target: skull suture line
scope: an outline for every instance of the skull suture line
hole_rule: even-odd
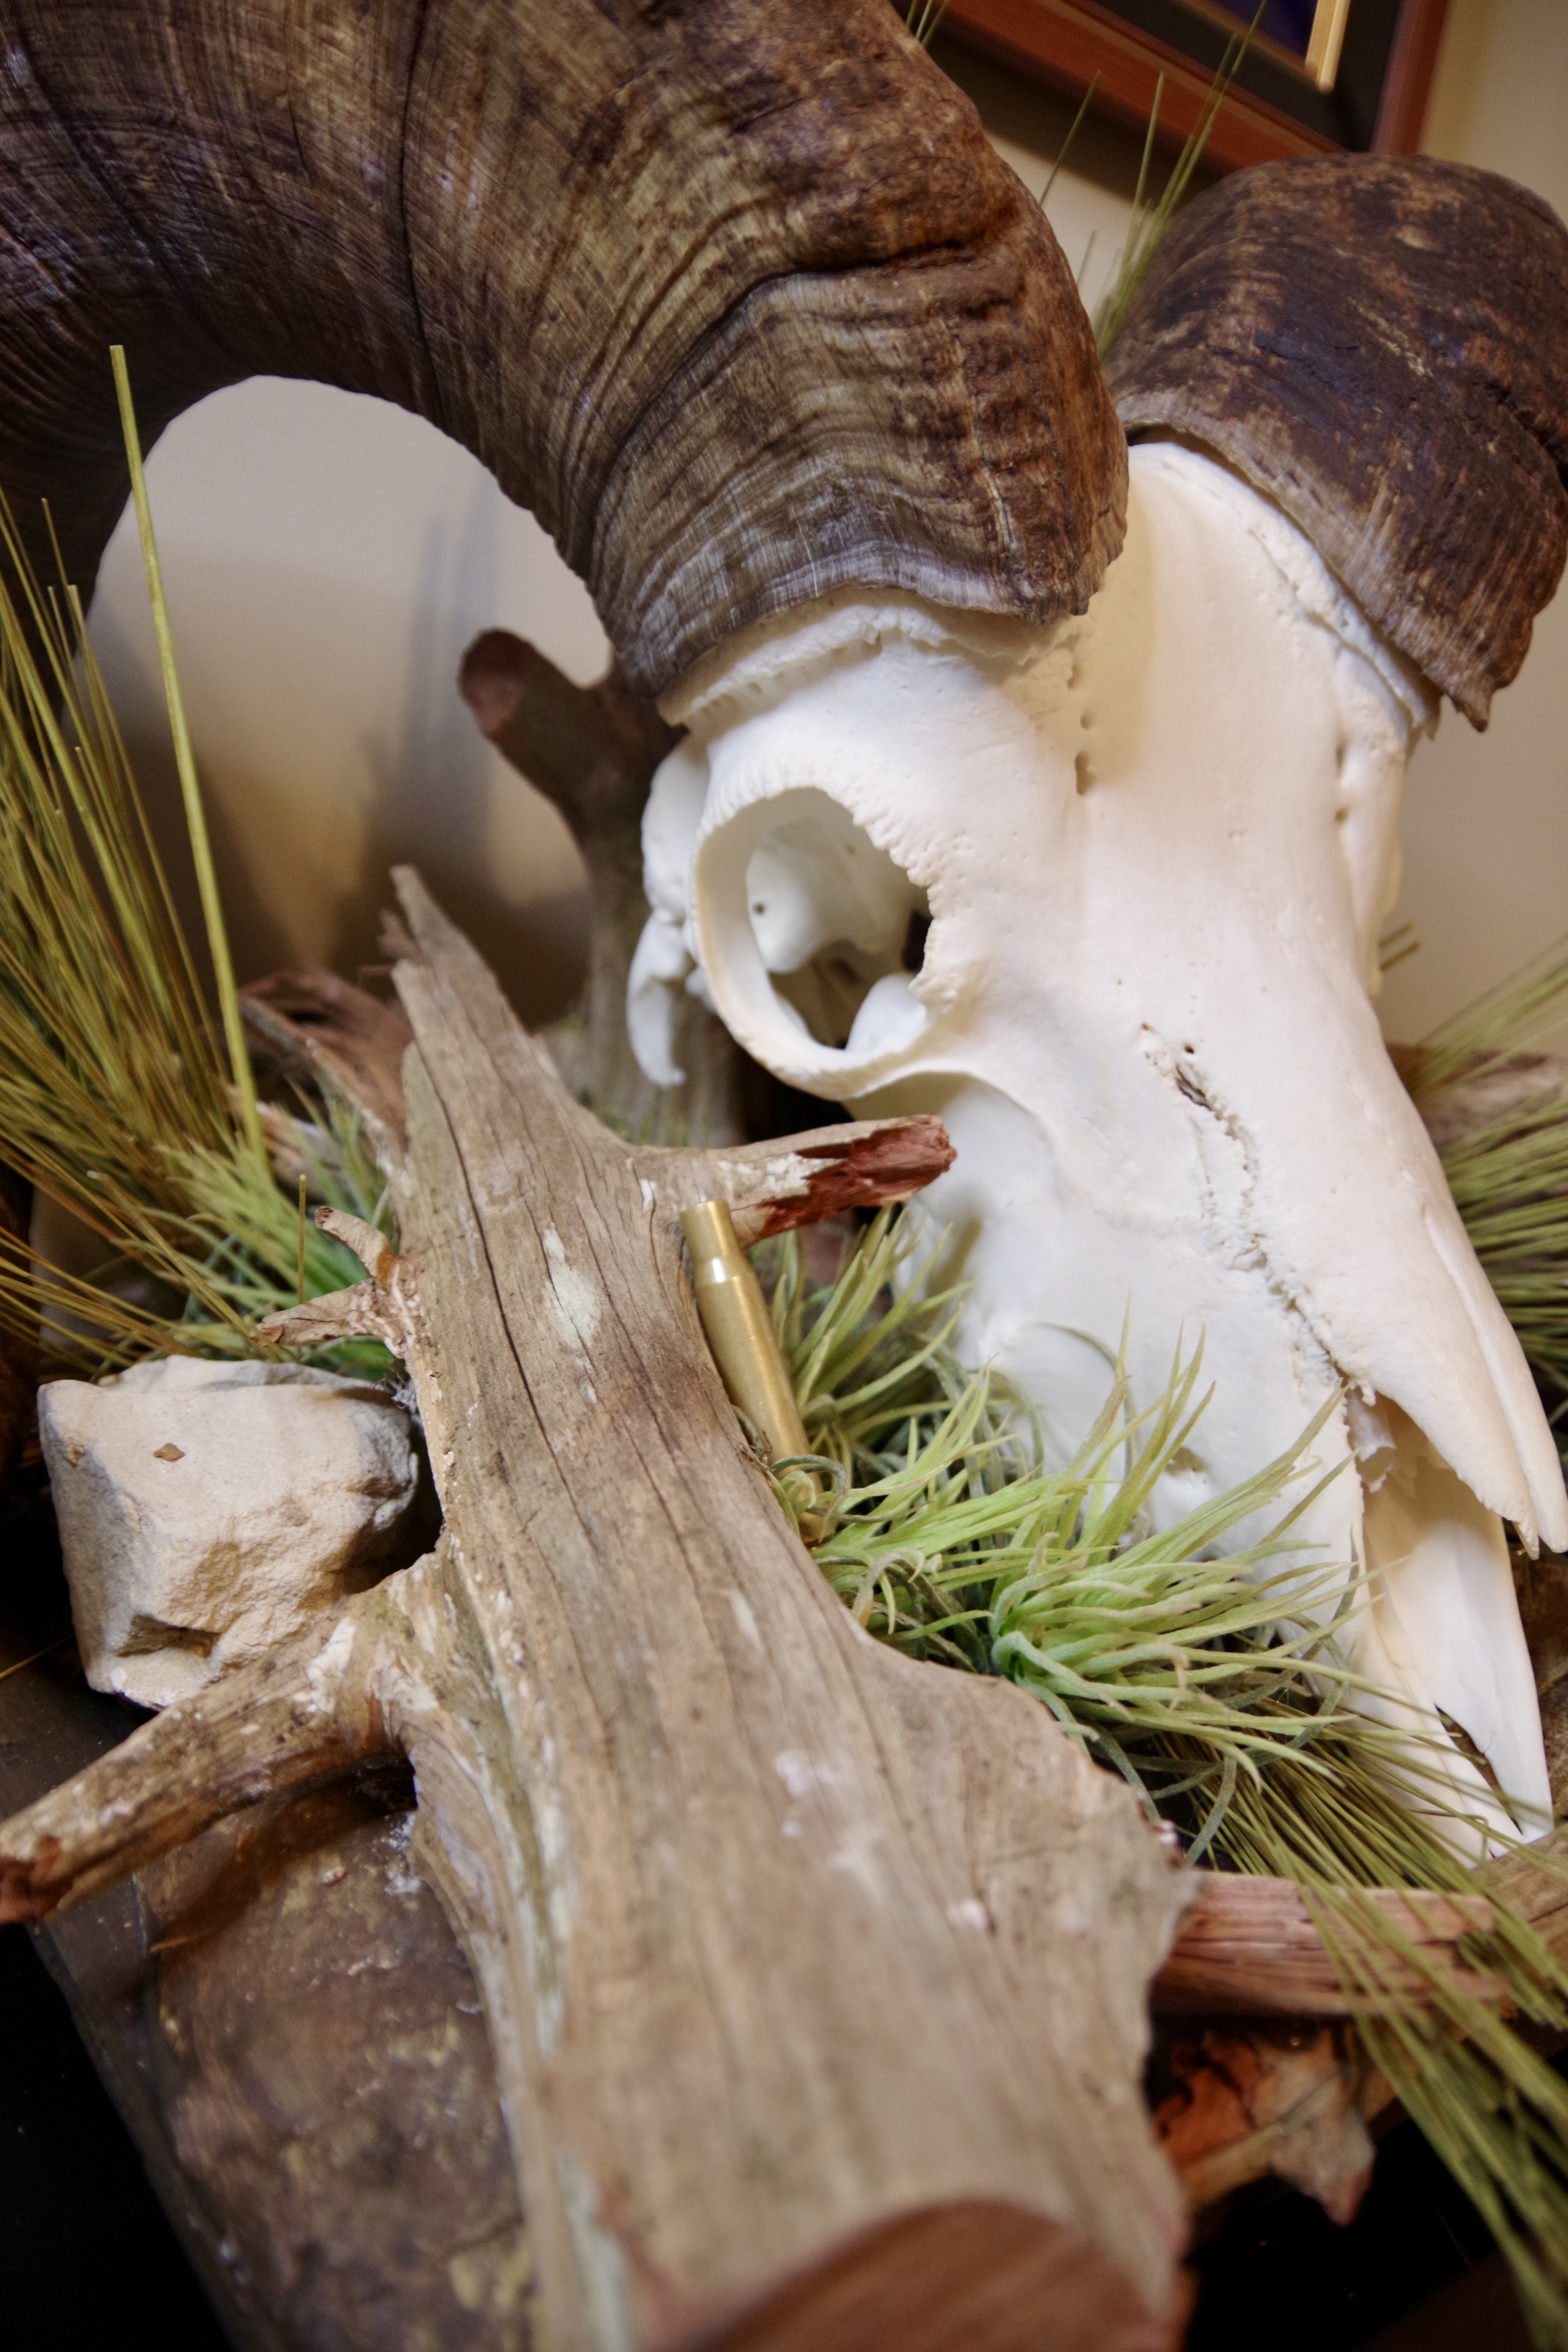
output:
[[[1052,1447],[1065,1460],[1099,1410],[1130,1305],[1129,1369],[1136,1403],[1162,1391],[1178,1346],[1203,1332],[1214,1401],[1153,1500],[1163,1525],[1286,1450],[1344,1378],[1353,1390],[1316,1442],[1322,1469],[1343,1465],[1296,1530],[1312,1557],[1378,1568],[1348,1662],[1387,1691],[1390,1718],[1442,1738],[1435,1708],[1465,1727],[1520,1808],[1550,1807],[1538,1710],[1501,1531],[1568,1544],[1568,1506],[1555,1448],[1519,1346],[1471,1251],[1430,1143],[1386,1055],[1373,1010],[1378,932],[1398,888],[1397,814],[1408,750],[1436,716],[1431,693],[1359,613],[1296,526],[1218,463],[1174,444],[1134,450],[1127,543],[1085,616],[1040,630],[900,601],[835,599],[767,626],[701,665],[679,711],[692,731],[657,781],[644,829],[651,918],[633,971],[628,1017],[644,1067],[670,1083],[668,1009],[675,987],[702,986],[740,1043],[784,1080],[873,1116],[931,1110],[946,1120],[959,1160],[915,1213],[951,1232],[973,1290],[958,1345],[968,1362],[994,1362],[1042,1409]],[[1467,1810],[1495,1806],[1475,1766],[1447,1746],[1444,1770]]]

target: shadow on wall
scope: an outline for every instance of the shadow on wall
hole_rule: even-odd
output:
[[[346,974],[375,958],[380,910],[390,902],[385,876],[394,862],[416,863],[439,902],[487,958],[523,1020],[536,1026],[564,1011],[585,976],[587,906],[576,848],[559,813],[489,749],[457,693],[456,674],[463,647],[454,645],[448,616],[460,610],[499,609],[496,499],[477,496],[465,523],[432,517],[425,532],[407,629],[401,708],[366,727],[360,746],[370,785],[358,870],[352,889],[338,902],[334,940],[325,961]],[[529,835],[542,836],[550,866],[568,863],[579,870],[575,887],[531,899],[523,909],[498,899],[498,869],[527,868]],[[510,820],[520,838],[497,856],[497,837]]]
[[[586,903],[580,859],[561,818],[479,737],[454,682],[462,650],[479,628],[499,623],[529,634],[577,677],[595,677],[608,656],[585,595],[531,519],[507,503],[480,467],[428,426],[383,404],[308,385],[258,381],[216,396],[176,422],[153,453],[148,472],[177,650],[237,965],[243,979],[298,960],[326,961],[350,977],[379,958],[377,931],[390,864],[410,860],[493,966],[523,1019],[537,1025],[562,1012],[581,983],[586,951]],[[133,523],[124,517],[106,556],[89,625],[184,918],[195,941],[200,923]]]

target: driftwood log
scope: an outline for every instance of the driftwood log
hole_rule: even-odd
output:
[[[299,1738],[291,1718],[267,1769],[247,1754],[226,1786],[221,1738],[200,1746],[184,1783],[203,1782],[194,1812],[170,1820],[171,1780],[146,1771],[147,1735],[66,1802],[72,1820],[113,1803],[124,1775],[139,1807],[153,1799],[153,1845],[237,1801],[263,1800],[138,1876],[156,1982],[151,2057],[158,2112],[134,2089],[131,2117],[174,2210],[213,2216],[191,2242],[246,2341],[329,2347],[405,2340],[403,2326],[434,2327],[441,2342],[521,2346],[528,2340],[532,2264],[487,2063],[479,2056],[477,1996],[439,1916],[418,1892],[406,1861],[411,1816],[386,1813],[347,1780],[291,1803],[268,1790],[304,1785],[360,1752],[364,1735]],[[1165,2044],[1170,2092],[1154,2116],[1156,2133],[1194,2208],[1273,2170],[1348,2218],[1364,2188],[1373,2153],[1365,2125],[1390,2098],[1343,2027],[1343,1997],[1294,1888],[1205,1874],[1186,1882],[1187,1906],[1150,1990],[1156,2011],[1183,2021]],[[945,1150],[927,1121],[841,1128],[758,1151],[623,1154],[638,1184],[724,1192],[748,1237],[917,1187],[942,1166]],[[247,1013],[274,1059],[358,1099],[395,1157],[408,1149],[402,1057],[413,1033],[405,1016],[325,974],[281,974],[250,992]],[[971,2213],[955,2238],[919,2222],[924,2263],[910,2261],[908,2221],[826,2269],[773,2314],[784,2343],[797,2325],[815,2348],[845,2295],[856,2342],[915,2341],[900,2301],[910,2275],[939,2331],[952,2315],[931,2289],[931,2267],[964,2253],[982,2221]],[[110,2079],[136,1998],[95,1995],[94,1928],[72,1909],[60,1953]],[[1450,1946],[1481,1917],[1483,1903],[1395,1898],[1429,1949]],[[1531,1627],[1544,1681],[1561,1680],[1555,1588],[1541,1577]],[[93,1892],[141,1849],[137,1820],[111,1824],[106,1868],[78,1870],[77,1892]],[[973,2322],[975,2341],[1072,2341],[1070,2307],[1058,2331],[1009,2337],[1004,2315]],[[1560,1943],[1568,1911],[1556,1881],[1541,1881],[1542,1925]],[[251,1683],[229,1686],[258,1743],[267,1722]],[[1007,2266],[1015,2317],[1033,2310],[1026,2275]],[[1070,1977],[1050,1995],[1061,2031],[1078,1994]],[[1038,2066],[1029,2089],[1047,2107],[1057,2096],[1051,2068]],[[60,1852],[51,1865],[56,1892],[87,1856]],[[372,1290],[346,1312],[390,1313],[390,1300]],[[889,1661],[900,1672],[951,1688],[954,1677]],[[342,1328],[344,1299],[310,1309]],[[212,2260],[218,2241],[239,2247],[238,2266]],[[312,1703],[330,1694],[319,1666]],[[383,1265],[397,1294],[404,1272]]]
[[[789,1532],[702,1349],[675,1237],[679,1206],[724,1188],[759,1230],[805,1212],[807,1185],[852,1183],[857,1129],[721,1155],[629,1150],[580,1110],[475,957],[406,874],[399,887],[415,948],[395,976],[416,1045],[406,1059],[407,1144],[394,1164],[404,1251],[342,1310],[399,1334],[420,1398],[446,1520],[438,1550],[273,1657],[153,1721],[106,1759],[0,1831],[0,1882],[11,1916],[87,1895],[228,1812],[397,1749],[413,1760],[420,1795],[414,1853],[455,1921],[480,1981],[552,2341],[565,2344],[893,2342],[913,2307],[940,2339],[981,2345],[1169,2343],[1178,2324],[1182,2204],[1139,2097],[1147,1992],[1187,1893],[1127,1790],[1094,1769],[1025,1694],[904,1661],[864,1638]]]

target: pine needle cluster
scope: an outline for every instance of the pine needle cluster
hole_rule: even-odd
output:
[[[45,594],[29,568],[9,512],[0,508],[0,1157],[74,1222],[84,1274],[50,1263],[0,1230],[0,1331],[50,1368],[95,1373],[146,1353],[253,1354],[253,1322],[299,1297],[302,1224],[305,1295],[352,1285],[358,1262],[301,1213],[259,1142],[260,1122],[226,1065],[72,588]],[[347,1107],[303,1098],[268,1109],[271,1145],[314,1197],[391,1229],[383,1182]],[[331,1358],[370,1370],[389,1362],[374,1343],[352,1343]]]

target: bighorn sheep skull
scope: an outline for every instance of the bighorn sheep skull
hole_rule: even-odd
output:
[[[1436,716],[1433,691],[1358,610],[1300,529],[1226,467],[1194,451],[1158,442],[1133,450],[1127,544],[1085,615],[1041,627],[845,594],[763,627],[700,667],[677,711],[692,731],[657,779],[644,830],[651,919],[632,979],[631,1025],[646,1067],[668,1084],[667,1006],[689,973],[749,1052],[792,1084],[871,1113],[939,1111],[960,1155],[916,1213],[950,1232],[973,1290],[960,1344],[969,1361],[993,1361],[1042,1408],[1057,1457],[1070,1454],[1100,1407],[1129,1308],[1128,1360],[1135,1402],[1160,1393],[1178,1349],[1204,1335],[1215,1396],[1153,1503],[1164,1524],[1285,1451],[1343,1381],[1350,1392],[1316,1443],[1321,1467],[1343,1466],[1297,1528],[1304,1557],[1382,1568],[1349,1650],[1396,1719],[1442,1737],[1436,1708],[1465,1727],[1521,1807],[1550,1807],[1538,1716],[1500,1525],[1568,1544],[1563,1477],[1524,1359],[1464,1234],[1432,1147],[1384,1052],[1373,1010],[1378,932],[1398,888],[1397,814],[1410,745]],[[1447,1776],[1469,1811],[1493,1802],[1474,1767],[1450,1748]]]

